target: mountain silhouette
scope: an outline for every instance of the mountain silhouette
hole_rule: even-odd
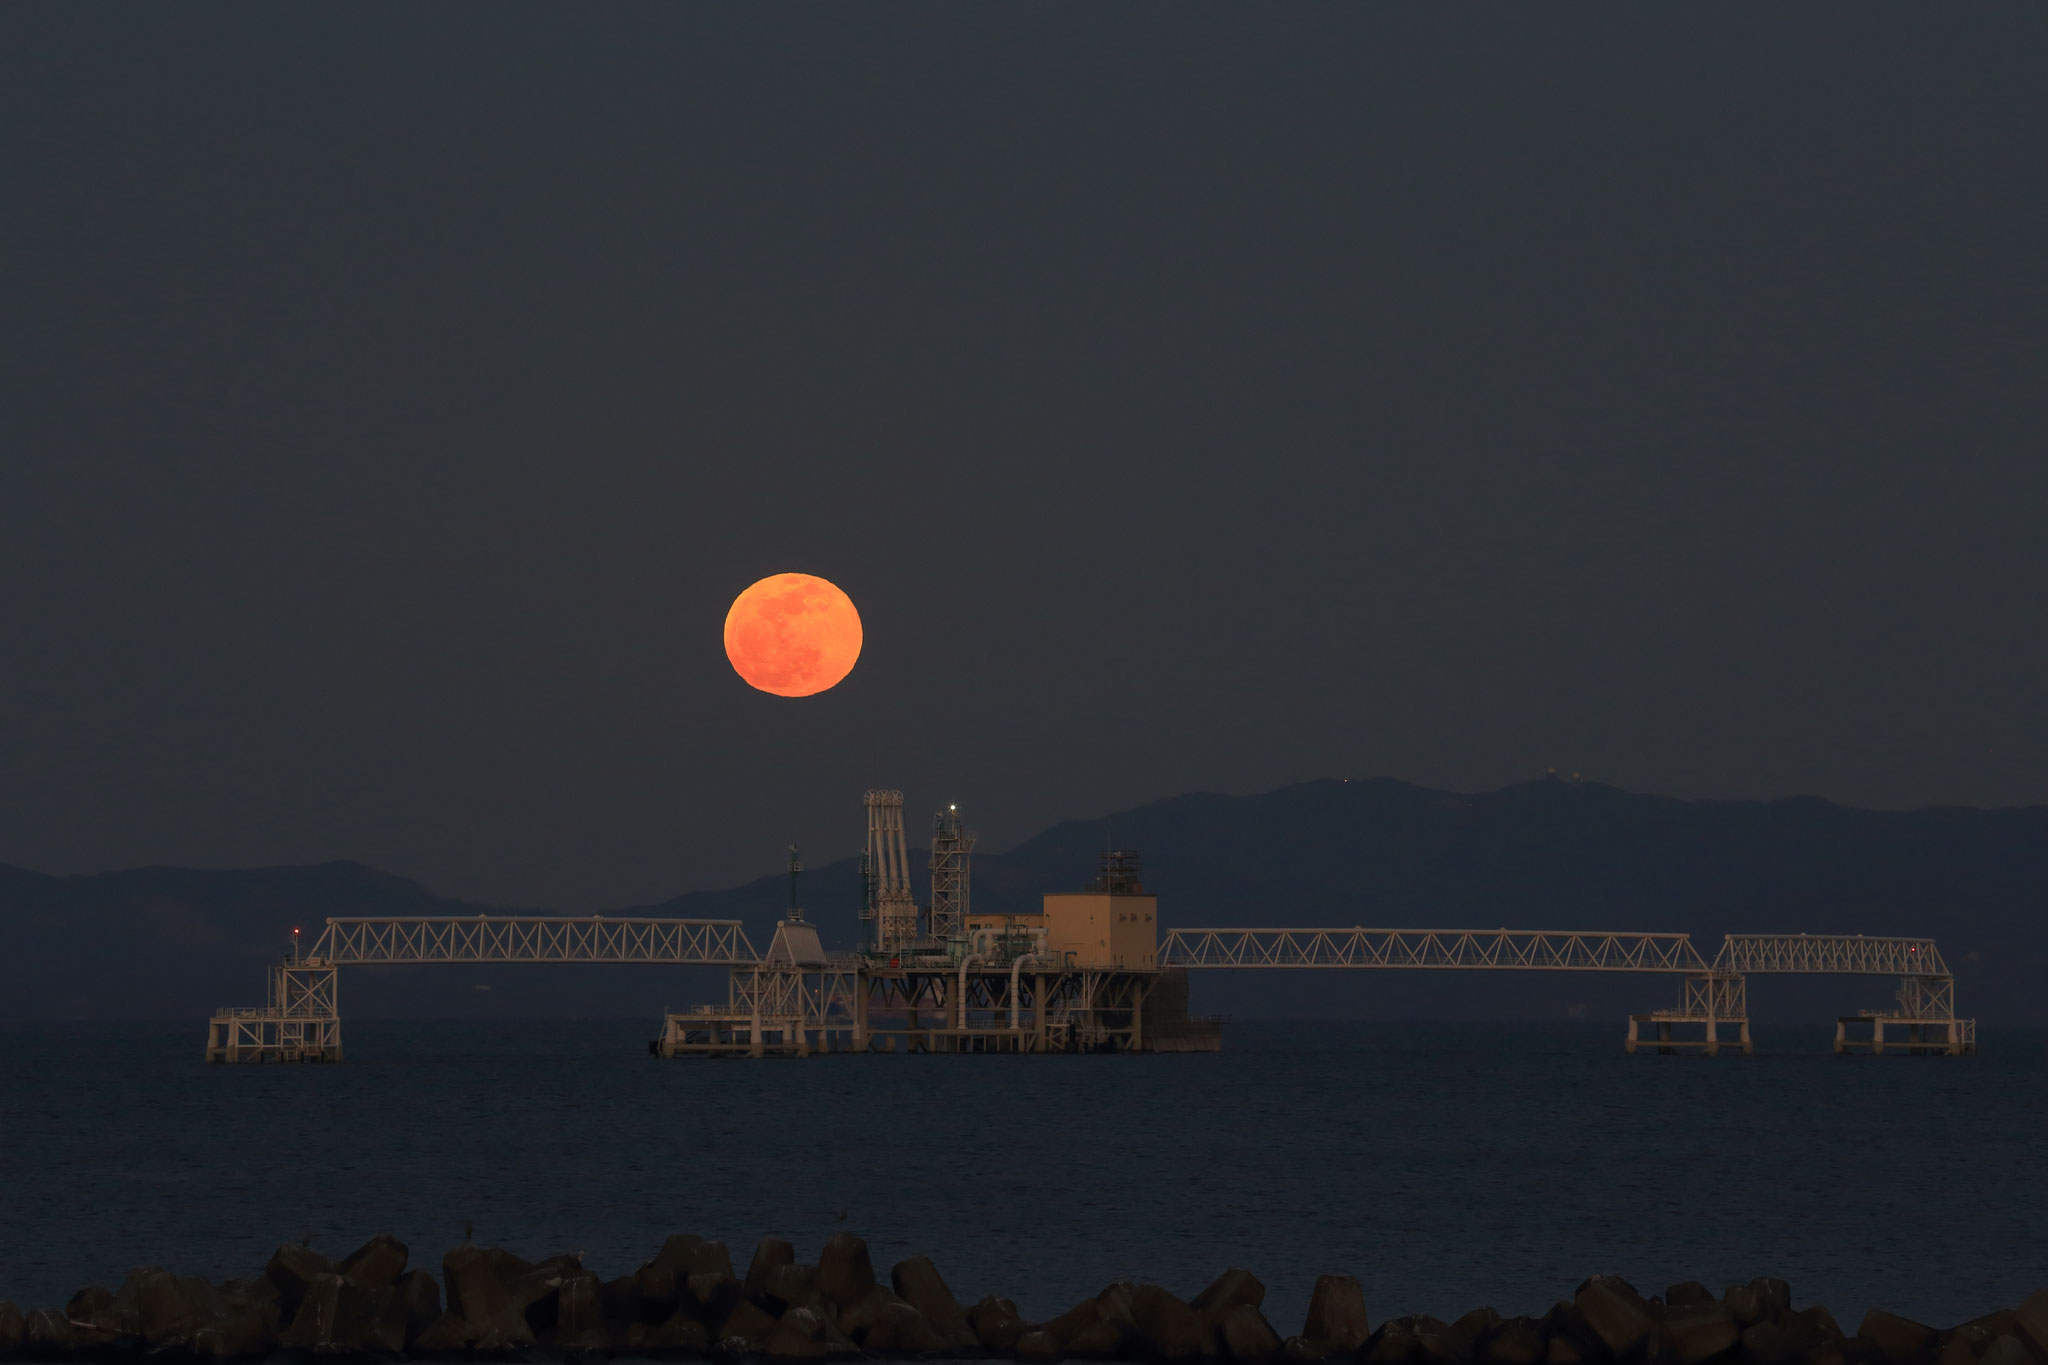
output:
[[[1689,931],[1709,957],[1725,932],[1847,932],[1934,935],[1956,975],[1960,1008],[1991,1029],[2048,1023],[2038,984],[2048,963],[2048,807],[1869,811],[1805,797],[1763,802],[1674,800],[1587,782],[1545,779],[1483,793],[1452,793],[1382,779],[1312,781],[1249,797],[1191,793],[1097,819],[1064,821],[1004,852],[976,854],[971,897],[975,911],[1035,911],[1041,893],[1085,886],[1106,843],[1139,850],[1166,927],[1488,927]],[[215,1006],[262,1002],[266,971],[300,926],[308,944],[329,915],[474,914],[488,909],[352,862],[246,870],[145,869],[60,878],[0,865],[0,1020],[184,1018],[195,1028]],[[1246,972],[1202,974],[1194,1005],[1242,1016],[1604,1020],[1676,1002],[1676,982],[1646,977],[1452,972]],[[356,968],[342,975],[343,1018],[473,1016],[639,1016],[653,1027],[662,1009],[723,997],[723,973],[709,968]],[[1754,979],[1752,1013],[1820,1028],[1845,1009],[1889,1004],[1889,979]],[[761,948],[787,905],[787,876],[771,874],[749,884],[609,912],[740,919]],[[801,898],[829,947],[854,944],[861,885],[853,856],[805,871]]]

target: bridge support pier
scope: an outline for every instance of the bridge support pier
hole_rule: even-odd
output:
[[[1876,1057],[1889,1051],[1910,1055],[1966,1056],[1976,1054],[1976,1020],[1955,1018],[1952,977],[1903,976],[1896,994],[1897,1010],[1864,1012],[1838,1017],[1833,1050],[1839,1056],[1865,1051]]]
[[[1635,1055],[1642,1043],[1641,1024],[1653,1023],[1656,1031],[1655,1051],[1660,1055],[1671,1055],[1684,1051],[1697,1051],[1708,1056],[1718,1055],[1725,1046],[1739,1049],[1745,1056],[1754,1052],[1746,1006],[1746,978],[1738,973],[1710,972],[1684,978],[1680,1008],[1630,1016],[1624,1051]]]
[[[260,1008],[234,1008],[217,1011],[209,1020],[206,1061],[221,1064],[275,1063],[333,1063],[343,1060],[338,1005],[338,971],[316,959],[306,960],[289,959],[270,970],[269,1004]]]

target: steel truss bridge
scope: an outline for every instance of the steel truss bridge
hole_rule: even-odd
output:
[[[617,916],[480,915],[457,917],[331,917],[309,951],[299,951],[270,971],[269,1002],[265,1007],[223,1009],[208,1023],[208,1061],[340,1061],[338,969],[343,966],[401,965],[612,964],[750,967],[762,961],[739,921]]]
[[[755,963],[760,957],[737,920],[699,920],[647,917],[494,916],[483,914],[471,917],[378,917],[330,919],[306,957],[309,966],[427,964],[627,964],[735,966]]]
[[[1951,975],[1931,938],[1871,938],[1860,935],[1729,935],[1710,963],[1684,933],[1328,928],[1322,929],[1185,929],[1168,931],[1158,950],[1159,965],[1190,968],[1330,968],[1483,969],[1665,973]]]
[[[767,1029],[802,1053],[836,1035],[844,1045],[867,1046],[867,1001],[952,1015],[964,1040],[970,1008],[1008,1009],[1010,1032],[1017,1033],[1020,1000],[1050,1020],[1055,1036],[1073,1018],[1098,1031],[1111,1010],[1133,1044],[1155,968],[1105,970],[1031,958],[1031,982],[1019,976],[1024,963],[958,965],[958,987],[943,989],[954,966],[938,967],[932,982],[906,984],[855,959],[814,959],[785,949],[783,927],[766,956],[755,950],[739,921],[641,917],[480,915],[459,917],[349,917],[329,919],[310,949],[271,969],[268,1006],[218,1011],[209,1023],[208,1061],[339,1060],[338,968],[379,965],[626,964],[725,967],[733,974],[727,1007],[692,1015],[688,1038],[705,1037],[707,1050],[728,1051],[742,1029],[754,1056]],[[1636,1052],[1643,1024],[1654,1026],[1656,1051],[1750,1049],[1746,977],[1775,974],[1869,974],[1899,977],[1898,1009],[1843,1017],[1837,1023],[1836,1051],[1975,1052],[1975,1021],[1954,1018],[1953,978],[1932,939],[1830,934],[1728,935],[1710,960],[1682,933],[1357,928],[1183,929],[1166,932],[1157,949],[1157,969],[1491,970],[1665,974],[1682,977],[1679,1007],[1630,1017],[1627,1051]],[[664,1035],[685,1051],[685,1026],[672,1015]]]
[[[1896,1009],[1838,1017],[1835,1050],[1885,1052],[1889,1024],[1893,1050],[1961,1055],[1975,1052],[1975,1020],[1955,1018],[1953,977],[1932,938],[1824,934],[1728,934],[1711,961],[1682,933],[1327,928],[1323,929],[1191,929],[1168,931],[1158,950],[1160,966],[1190,969],[1414,969],[1658,973],[1683,977],[1679,1007],[1630,1017],[1626,1051],[1636,1052],[1643,1024],[1653,1025],[1659,1052],[1690,1048],[1716,1054],[1725,1042],[1751,1052],[1745,983],[1750,975],[1813,974],[1885,975],[1899,978]]]

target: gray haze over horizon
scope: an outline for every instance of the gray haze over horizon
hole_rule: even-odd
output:
[[[1474,792],[1558,770],[1672,797],[1819,797],[1877,808],[2048,803],[2048,441],[2048,10],[2038,6],[1254,8],[1169,4],[814,8],[368,4],[339,9],[14,3],[0,10],[0,796],[0,860],[54,873],[356,860],[466,899],[589,910],[752,880],[794,839],[825,861],[858,846],[865,786],[904,787],[913,828],[955,799],[996,849],[1054,823],[1192,790],[1254,793],[1315,776],[1381,776]],[[840,688],[797,702],[750,692],[725,663],[718,628],[739,589],[786,569],[835,580],[863,613],[865,654]]]

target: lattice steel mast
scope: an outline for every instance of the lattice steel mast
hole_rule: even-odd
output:
[[[971,857],[976,838],[974,833],[963,829],[957,805],[950,805],[946,810],[936,813],[929,865],[932,889],[929,916],[929,935],[936,945],[946,947],[964,940],[970,905]]]

